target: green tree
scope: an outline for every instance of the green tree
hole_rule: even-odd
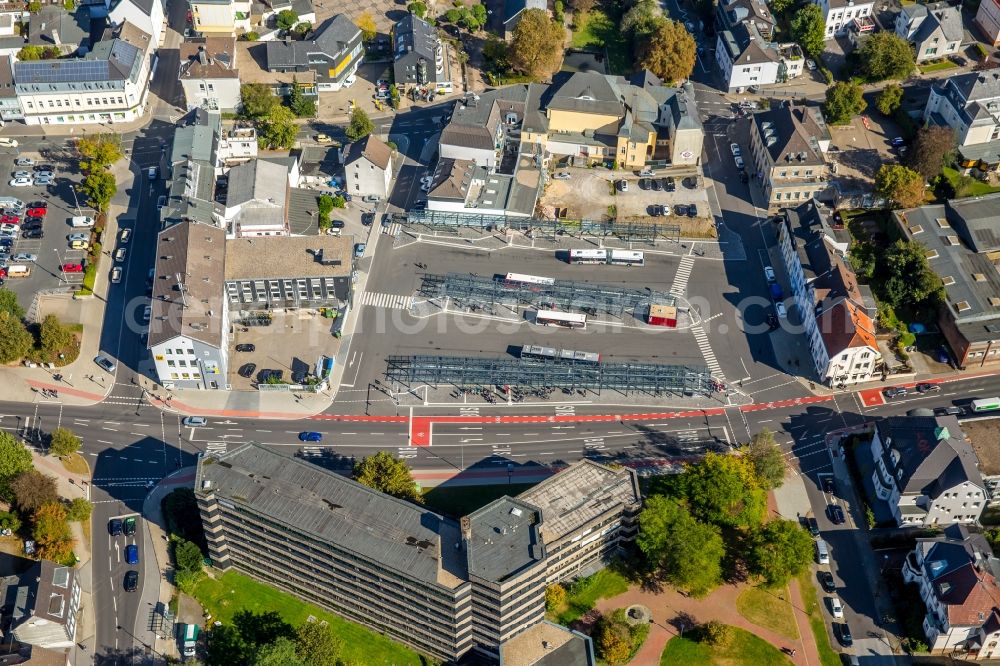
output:
[[[777,519],[769,522],[751,534],[747,562],[750,573],[762,579],[763,583],[770,587],[784,586],[792,577],[796,576],[808,567],[813,557],[813,540],[810,534],[794,521]]]
[[[355,142],[368,136],[373,132],[374,126],[367,113],[361,108],[356,106],[351,114],[349,124],[345,131],[347,139],[351,142]]]
[[[72,330],[61,323],[55,315],[50,314],[44,318],[39,328],[39,338],[42,355],[50,361],[56,360],[59,354],[73,345],[75,337]]]
[[[262,646],[255,655],[253,662],[253,666],[307,666],[307,662],[298,656],[296,643],[288,637],[280,637],[274,643]]]
[[[555,21],[559,24],[564,24],[564,5],[562,0],[555,0],[553,4],[553,17]]]
[[[243,40],[253,42],[259,41],[259,33],[255,31],[250,31],[243,34],[242,37]]]
[[[36,61],[41,60],[43,52],[43,47],[29,44],[21,48],[15,57],[19,61]]]
[[[296,639],[298,657],[304,661],[307,666],[328,666],[340,663],[339,656],[343,649],[342,642],[329,626],[324,626],[317,622],[305,622],[298,627]]]
[[[770,7],[773,12],[777,14],[781,14],[793,6],[795,0],[772,0]]]
[[[287,9],[278,12],[276,19],[276,27],[280,30],[289,30],[299,22],[299,17],[294,11]]]
[[[427,7],[425,3],[418,1],[408,3],[407,7],[407,11],[412,14],[420,18],[425,18],[427,11]]]
[[[599,657],[610,664],[623,664],[629,661],[631,650],[631,636],[627,622],[618,620],[612,616],[602,615],[598,622],[595,632],[596,636],[595,647]]]
[[[37,553],[40,558],[52,560],[58,562],[65,562],[72,556],[72,552],[75,542],[73,538],[67,521],[68,515],[62,504],[57,501],[53,501],[43,505],[34,512],[32,534],[37,546]]]
[[[44,48],[41,56],[43,60],[57,59],[61,57],[62,54],[58,47],[49,46]]]
[[[570,6],[576,14],[584,14],[590,11],[596,5],[596,0],[569,0]],[[577,19],[576,22],[581,23],[581,19]]]
[[[359,15],[355,22],[356,25],[362,33],[363,41],[368,42],[374,39],[377,33],[377,30],[374,18],[370,11],[366,10]]]
[[[807,3],[796,11],[790,23],[791,36],[809,55],[816,57],[823,53],[825,41],[825,22],[823,13],[818,5]]]
[[[15,318],[19,320],[23,320],[25,316],[25,310],[20,305],[16,293],[6,288],[0,288],[0,313],[6,313],[10,314]]]
[[[231,625],[222,625],[213,627],[207,638],[207,649],[206,662],[215,666],[246,666],[252,654],[252,649],[246,642],[237,628]]]
[[[721,564],[725,549],[718,527],[698,522],[680,501],[659,495],[649,497],[639,517],[640,528],[636,543],[656,571],[666,581],[692,596],[704,596],[721,582],[722,574]]]
[[[896,310],[902,306],[916,306],[928,301],[940,301],[943,297],[943,288],[941,280],[929,265],[926,255],[926,248],[918,242],[898,240],[884,252],[882,264],[877,274],[882,284],[883,298]]]
[[[70,429],[59,427],[52,432],[49,447],[50,453],[60,458],[68,456],[79,451],[81,444],[81,440]]]
[[[463,12],[456,8],[452,8],[444,13],[444,19],[448,22],[454,24],[458,24],[463,16]]]
[[[482,28],[486,23],[488,15],[486,6],[482,4],[474,4],[468,11],[463,14],[463,23],[470,32],[476,32]]]
[[[201,571],[203,566],[203,556],[202,552],[197,545],[192,542],[182,539],[177,539],[174,543],[174,557],[176,565],[179,569],[191,571]]]
[[[16,512],[12,511],[0,511],[0,528],[6,529],[16,534],[22,528],[22,521]]]
[[[708,453],[702,461],[687,466],[686,471],[675,479],[674,487],[679,496],[686,500],[691,513],[699,520],[716,525],[738,527],[749,527],[758,525],[763,521],[766,511],[766,492],[760,485],[751,461],[744,457],[722,454]]]
[[[312,26],[311,22],[305,21],[296,24],[292,30],[295,33],[303,36],[311,30]]]
[[[702,641],[715,647],[724,648],[731,644],[735,633],[733,627],[713,619],[701,627],[698,632]]]
[[[76,8],[76,4],[75,0],[63,0],[63,5],[64,9],[68,12],[73,12]]]
[[[250,83],[240,85],[241,103],[241,113],[245,118],[257,119],[269,116],[274,109],[280,105],[280,101],[269,86],[259,83]]]
[[[942,172],[942,168],[954,160],[956,145],[956,136],[952,127],[931,125],[919,129],[908,150],[905,161],[907,166],[920,174],[927,181]]]
[[[205,576],[204,572],[200,570],[177,569],[174,573],[174,584],[180,591],[193,596],[198,584]]]
[[[0,431],[0,498],[9,501],[13,499],[13,494],[10,488],[11,481],[21,473],[33,469],[31,454],[24,445],[8,432]],[[0,341],[4,337],[0,335]]]
[[[655,0],[640,0],[624,14],[620,23],[620,28],[623,33],[629,35],[638,49],[643,39],[657,31],[660,25],[666,21],[662,8]]]
[[[545,593],[546,610],[550,612],[557,610],[566,603],[567,595],[566,589],[562,585],[555,583],[547,587]]]
[[[507,42],[489,34],[482,48],[484,67],[488,67],[491,72],[505,73],[509,72],[512,68],[509,56],[509,48]]]
[[[877,99],[876,104],[879,111],[887,117],[891,116],[900,108],[903,94],[903,89],[901,85],[897,84],[890,84],[884,88]]]
[[[883,164],[876,173],[875,182],[875,190],[877,194],[896,203],[898,207],[907,208],[915,207],[921,204],[924,198],[925,180],[920,174],[905,166],[893,164]]]
[[[547,11],[542,9],[528,9],[521,14],[522,18],[515,28],[508,51],[508,57],[513,69],[538,80],[550,78],[559,68],[563,58],[563,45],[565,37],[565,28],[551,19]]]
[[[20,512],[27,514],[33,513],[46,504],[58,502],[59,498],[55,477],[44,474],[34,469],[30,469],[17,474],[9,484],[14,497],[14,503]]]
[[[665,20],[659,23],[654,31],[643,40],[639,50],[638,64],[642,68],[649,70],[665,82],[675,83],[689,77],[694,68],[696,57],[696,45],[694,39],[681,22]]]
[[[295,145],[298,128],[294,121],[294,115],[290,109],[279,105],[272,109],[268,116],[257,120],[258,140],[259,146],[264,149],[288,149]]]
[[[27,6],[29,13],[37,13],[41,11],[42,6],[40,0],[30,0]]]
[[[117,191],[117,184],[112,173],[105,171],[93,171],[86,176],[81,184],[77,186],[78,191],[86,197],[87,204],[99,212],[106,212],[110,203]]]
[[[749,443],[742,448],[741,452],[751,463],[760,484],[767,490],[779,487],[783,484],[785,469],[785,459],[771,431],[765,428],[762,432],[753,435]]]
[[[0,311],[0,364],[8,364],[21,359],[28,354],[33,345],[33,338],[20,319],[7,312]]]
[[[342,209],[346,207],[346,200],[343,196],[339,195],[334,195],[331,199],[333,207],[337,209]]]
[[[327,194],[323,194],[318,197],[317,202],[317,207],[318,223],[321,228],[330,222],[330,216],[334,208],[333,197]]]
[[[912,47],[901,37],[891,31],[882,31],[865,38],[860,47],[856,52],[862,75],[870,82],[875,82],[890,79],[902,80],[911,75],[915,70],[915,57]]]
[[[93,504],[85,498],[79,497],[71,500],[67,508],[67,517],[70,522],[84,522],[89,520],[92,514],[93,508]]]
[[[85,172],[91,172],[106,169],[121,159],[123,155],[119,136],[111,134],[101,134],[93,137],[82,137],[76,140],[76,149],[80,157],[80,168]]]
[[[294,80],[288,99],[288,105],[292,112],[299,118],[308,117],[315,117],[317,109],[315,101],[304,94],[301,87]]]
[[[354,464],[353,477],[357,482],[401,499],[422,504],[423,498],[417,486],[405,461],[395,459],[388,451],[380,451],[372,455],[365,457]]]
[[[294,638],[295,634],[294,627],[283,620],[280,614],[276,611],[266,611],[258,614],[247,610],[241,610],[233,618],[233,624],[237,629],[245,642],[254,649],[271,644],[281,638]]]
[[[826,96],[825,111],[828,121],[834,124],[843,124],[848,122],[856,115],[860,113],[866,108],[867,104],[863,98],[861,86],[856,83],[840,81],[826,90]],[[817,5],[809,5],[818,8]]]

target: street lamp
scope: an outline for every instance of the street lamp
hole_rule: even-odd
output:
[[[60,278],[63,283],[69,283],[65,275],[64,266],[58,248],[53,248],[53,250],[57,255],[57,260],[60,272]]]

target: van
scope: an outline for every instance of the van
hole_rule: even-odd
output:
[[[23,210],[25,206],[24,202],[14,197],[0,197],[0,208],[7,209]]]
[[[0,146],[7,147],[17,147],[18,143],[16,139],[13,139],[4,137],[0,137]]]
[[[18,264],[14,265],[8,266],[7,271],[7,276],[10,278],[29,277],[31,273],[31,268],[26,265]]]
[[[93,227],[95,223],[93,218],[89,216],[75,216],[70,219],[71,227]]]
[[[815,543],[816,557],[817,562],[822,565],[826,565],[830,563],[828,547],[825,541],[821,539],[817,539]]]
[[[153,181],[157,180],[158,171],[156,167],[150,167],[147,172],[148,180]]]
[[[185,624],[183,629],[182,640],[182,648],[183,656],[188,657],[196,656],[196,648],[199,632],[199,626],[196,624]]]

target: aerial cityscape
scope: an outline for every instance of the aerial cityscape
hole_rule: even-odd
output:
[[[1000,0],[503,0],[363,0],[34,0],[0,3],[0,161],[11,175],[0,180],[0,656],[2,664],[274,666],[879,665],[1000,661],[1000,368]]]

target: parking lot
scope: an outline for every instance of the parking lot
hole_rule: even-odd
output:
[[[252,390],[262,370],[281,370],[283,381],[290,382],[301,373],[313,373],[320,355],[335,356],[339,348],[340,341],[332,336],[331,331],[334,320],[322,317],[314,310],[299,310],[291,313],[272,312],[272,322],[271,326],[249,327],[236,326],[230,339],[229,362],[229,382],[235,390]],[[248,378],[240,376],[239,370],[248,364],[256,366]],[[236,351],[237,345],[254,345],[254,352]]]

